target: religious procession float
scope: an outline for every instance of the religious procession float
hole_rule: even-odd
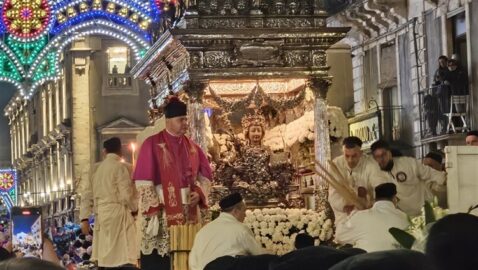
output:
[[[327,106],[327,91],[333,80],[328,74],[326,49],[344,37],[349,29],[328,27],[322,1],[277,1],[222,1],[211,3],[199,0],[186,4],[181,11],[168,18],[164,17],[164,27],[158,35],[158,39],[132,71],[135,77],[143,80],[151,86],[149,115],[153,125],[138,136],[138,142],[164,128],[161,109],[169,95],[176,95],[187,103],[191,138],[207,152],[214,171],[214,180],[209,194],[210,213],[214,216],[219,198],[231,192],[241,192],[249,209],[245,222],[265,248],[279,254],[284,254],[292,250],[296,233],[307,232],[319,242],[329,242],[333,235],[333,215],[327,201],[327,182],[315,174],[317,163],[326,164],[330,158],[330,145],[348,135],[347,121],[340,108]],[[180,269],[183,265],[174,258],[187,258],[182,252],[189,248],[174,249],[175,242],[190,242],[191,232],[197,229],[185,225],[172,234],[171,243],[174,267]]]

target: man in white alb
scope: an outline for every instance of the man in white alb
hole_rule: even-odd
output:
[[[375,187],[375,193],[376,201],[371,209],[354,212],[342,226],[337,228],[337,233],[336,242],[343,244],[350,244],[357,248],[361,248],[369,252],[382,251],[394,249],[398,246],[397,243],[389,232],[390,227],[395,227],[401,229],[406,229],[409,225],[407,215],[395,207],[398,200],[396,196],[397,192],[395,184],[391,183],[385,183]]]
[[[189,258],[189,266],[190,270],[212,270],[219,269],[223,270],[248,269],[268,269],[269,260],[276,258],[272,255],[266,255],[266,252],[256,240],[252,232],[243,222],[245,217],[246,207],[241,195],[237,192],[227,196],[220,201],[221,213],[218,218],[208,224],[201,229],[196,236],[194,242]],[[246,268],[245,264],[251,266]]]
[[[415,158],[402,156],[393,158],[390,146],[387,142],[380,140],[371,145],[372,155],[378,164],[383,172],[388,178],[388,182],[396,183],[397,189],[397,195],[400,200],[397,207],[410,216],[416,216],[421,214],[421,210],[424,204],[425,200],[429,200],[433,199],[432,193],[439,193],[446,190],[446,177],[444,172],[441,172],[424,165]]]
[[[371,201],[373,197],[373,191],[374,187],[382,183],[386,182],[386,178],[382,174],[377,164],[370,158],[363,154],[362,148],[362,142],[358,137],[352,136],[344,139],[342,148],[343,154],[335,159],[333,161],[341,174],[345,179],[348,185],[359,197],[366,198]],[[340,226],[345,221],[347,217],[354,210],[354,205],[350,202],[349,202],[332,187],[329,187],[329,202],[334,212],[336,226]]]

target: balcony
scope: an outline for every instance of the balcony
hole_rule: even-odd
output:
[[[132,85],[132,76],[129,74],[108,74],[107,77],[107,87],[110,88],[118,90],[124,89],[125,90],[131,89]]]
[[[446,97],[446,95],[440,94],[444,91],[440,89],[440,86],[433,86],[419,92],[420,127],[420,135],[422,143],[427,143],[441,141],[455,141],[459,143],[464,140],[466,130],[461,127],[462,125],[461,120],[454,121],[456,130],[456,132],[450,131],[447,130],[448,120],[448,115],[450,111],[450,97]],[[468,124],[468,129],[470,129],[469,122],[470,124],[470,114],[468,110],[467,114],[465,118]]]
[[[137,80],[133,79],[132,75],[123,73],[121,74],[104,74],[102,81],[102,96],[126,95],[139,95],[139,90]]]

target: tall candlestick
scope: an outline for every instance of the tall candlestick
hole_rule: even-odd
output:
[[[135,161],[135,155],[136,145],[133,141],[130,145],[132,152],[132,165],[134,169],[136,164]]]

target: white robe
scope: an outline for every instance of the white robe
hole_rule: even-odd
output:
[[[80,218],[84,219],[94,212],[95,216],[95,223],[93,235],[93,246],[92,261],[98,261],[99,267],[115,267],[127,264],[136,264],[139,254],[135,222],[131,212],[137,211],[137,195],[131,177],[131,167],[127,164],[120,161],[120,157],[115,154],[108,154],[104,161],[95,165],[92,170],[91,177],[82,181]]]
[[[199,231],[195,238],[192,249],[189,256],[189,270],[203,270],[206,265],[217,258],[225,256],[252,255],[259,255],[267,253],[256,240],[251,230],[244,224],[238,221],[235,217],[228,213],[222,213],[213,221],[209,223]]]
[[[388,231],[392,226],[401,229],[406,229],[409,225],[408,219],[405,213],[396,208],[392,201],[377,201],[371,209],[354,212],[343,225],[337,229],[337,234],[336,241],[342,244],[352,244],[354,247],[363,249],[368,252],[383,251],[393,249],[399,247],[398,243]]]
[[[411,216],[416,216],[421,214],[421,210],[424,204],[425,200],[431,200],[433,197],[430,191],[440,192],[446,189],[445,183],[446,181],[446,174],[424,165],[416,159],[411,157],[393,157],[394,166],[390,172],[381,171],[388,177],[388,181],[394,183],[397,187],[397,197],[399,198],[398,207],[408,215]]]
[[[387,182],[388,177],[383,174],[375,161],[371,157],[363,155],[356,167],[352,169],[349,168],[343,154],[333,161],[351,188],[357,193],[358,186],[366,188],[370,199],[374,198],[374,188],[379,184]],[[345,221],[347,217],[347,213],[343,211],[344,207],[347,203],[343,197],[332,187],[329,187],[329,202],[334,212],[336,226],[338,226]]]

